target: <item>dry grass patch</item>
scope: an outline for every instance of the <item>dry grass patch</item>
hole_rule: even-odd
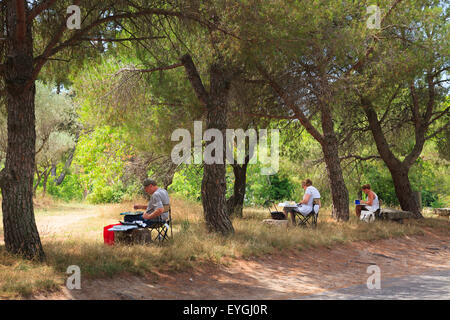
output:
[[[15,299],[25,297],[25,298],[40,292],[51,292],[59,290],[61,285],[64,283],[63,274],[56,272],[52,266],[31,261],[24,260],[13,255],[8,254],[2,246],[0,249],[0,299]]]

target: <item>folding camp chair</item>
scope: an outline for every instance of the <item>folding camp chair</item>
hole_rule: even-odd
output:
[[[294,213],[295,217],[296,225],[299,226],[308,227],[306,226],[316,227],[317,225],[318,217],[318,213],[320,209],[320,206],[317,213],[315,213],[314,208],[315,205],[319,205],[319,198],[314,198],[313,200],[313,204],[312,209],[307,215],[303,215],[303,214],[294,210],[290,211]],[[297,221],[298,218],[298,223]]]
[[[170,205],[164,205],[164,213],[167,212],[169,213],[169,218],[168,220],[155,223],[152,224],[145,228],[149,229],[151,241],[161,243],[165,241],[173,238],[172,223],[171,213],[171,209]],[[153,231],[157,234],[153,237]],[[170,230],[170,237],[169,234],[169,228]]]
[[[382,200],[380,198],[379,200],[379,208],[375,211],[373,213],[375,221],[376,220],[384,220],[385,218],[385,216],[381,215]],[[367,211],[369,210],[362,209],[361,211],[361,215],[363,211]]]

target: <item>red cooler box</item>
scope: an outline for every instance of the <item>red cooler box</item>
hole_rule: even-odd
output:
[[[118,224],[114,224],[106,226],[105,226],[103,231],[104,243],[108,245],[114,245],[114,232],[112,231],[108,231],[108,229],[109,229],[116,225],[120,225],[120,223]]]

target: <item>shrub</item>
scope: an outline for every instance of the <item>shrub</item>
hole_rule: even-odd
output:
[[[87,196],[87,200],[91,203],[95,204],[108,203],[117,203],[121,202],[126,190],[125,190],[121,182],[112,186],[99,186],[95,187],[93,192]]]
[[[48,194],[49,194],[55,198],[60,199],[66,201],[79,200],[83,200],[83,189],[79,180],[79,176],[77,175],[68,173],[62,183],[58,187],[52,178],[49,178],[47,185],[47,190]]]

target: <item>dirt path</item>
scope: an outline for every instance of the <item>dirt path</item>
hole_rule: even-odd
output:
[[[98,213],[90,213],[92,214],[76,215],[53,216],[41,218],[36,223],[41,237],[46,237],[52,235],[58,235],[68,227],[73,224],[75,224],[81,221],[96,217]]]
[[[37,299],[238,299],[295,299],[322,292],[366,283],[368,277],[367,266],[375,264],[380,267],[382,279],[411,275],[440,270],[450,270],[450,239],[447,234],[438,235],[428,232],[425,236],[416,236],[367,242],[361,242],[335,246],[331,248],[318,248],[297,252],[289,252],[282,254],[247,260],[235,259],[231,261],[229,266],[205,266],[189,272],[175,273],[159,273],[157,277],[140,278],[133,276],[124,276],[110,279],[83,281],[81,290],[68,290],[64,287],[63,292],[49,296],[36,296]]]
[[[445,270],[434,271],[413,275],[383,279],[382,284],[378,290],[369,289],[366,284],[348,287],[341,289],[323,292],[318,294],[302,297],[302,299],[317,300],[399,300],[450,300],[450,269]]]
[[[36,214],[36,225],[38,229],[41,238],[58,235],[65,230],[71,225],[75,224],[83,220],[93,218],[97,216],[100,209],[91,209],[75,207],[71,208],[65,206],[65,210],[61,215],[49,213],[45,214],[40,213]],[[4,245],[4,235],[2,231],[2,226],[0,226],[0,244]],[[66,213],[70,211],[70,214]]]

